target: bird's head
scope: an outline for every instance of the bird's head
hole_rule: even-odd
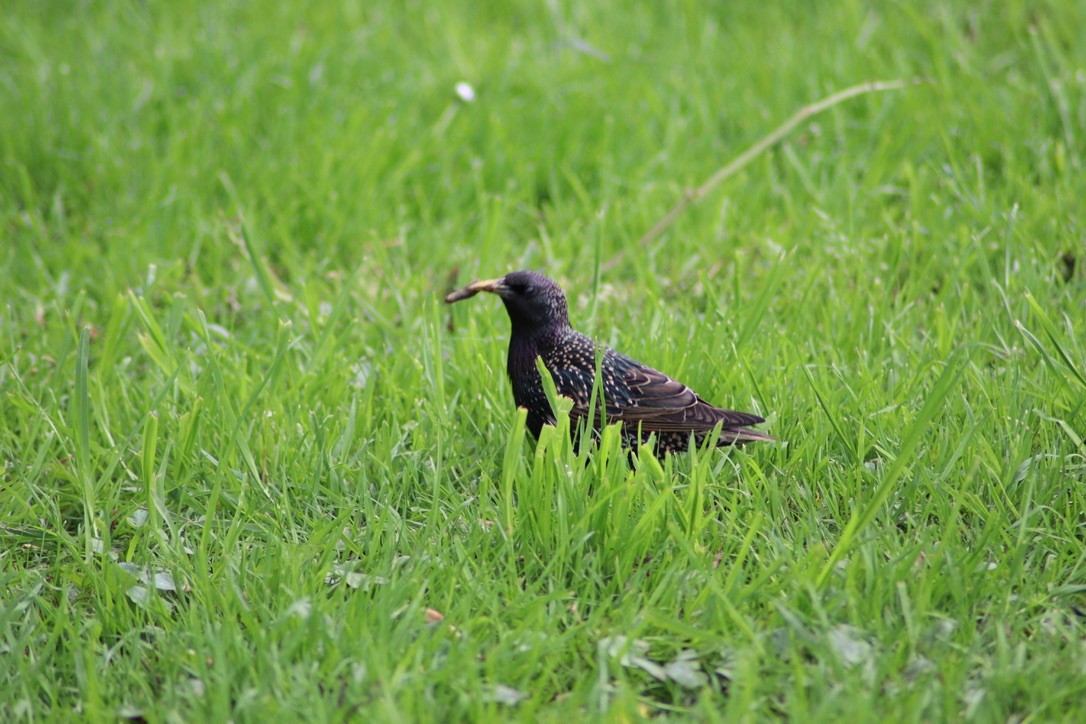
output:
[[[446,296],[445,302],[452,303],[469,298],[480,292],[490,292],[500,297],[504,303],[512,323],[514,332],[532,332],[569,324],[567,303],[563,291],[555,282],[539,273],[528,270],[512,272],[500,278],[475,281],[464,288]]]

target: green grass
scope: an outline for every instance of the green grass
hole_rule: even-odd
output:
[[[0,21],[0,720],[258,720],[272,716],[326,720],[628,720],[644,717],[825,720],[1081,720],[1086,714],[1086,295],[1086,6],[1076,2],[776,3],[246,3],[18,2]],[[629,463],[611,430],[589,456],[551,429],[537,445],[525,439],[503,372],[508,321],[492,297],[447,308],[440,301],[457,266],[460,282],[532,266],[562,281],[578,328],[686,381],[711,401],[764,414],[781,443]],[[647,248],[636,242],[680,196],[807,103],[857,82],[917,76],[931,84],[856,99],[813,120],[707,197]],[[470,104],[453,93],[462,80],[477,90]]]

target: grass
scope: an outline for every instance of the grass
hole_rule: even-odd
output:
[[[638,719],[1081,720],[1086,709],[1086,216],[1086,54],[1083,5],[1074,2],[862,3],[627,4],[601,3],[15,3],[0,23],[0,719],[255,720],[268,716],[320,720]],[[563,282],[577,327],[688,382],[710,400],[765,415],[780,444],[628,462],[611,430],[594,451],[575,450],[560,429],[526,441],[503,374],[507,319],[493,298],[447,308],[439,302],[456,267],[461,281],[534,266]],[[856,99],[813,120],[702,200],[649,246],[636,242],[678,199],[805,104],[857,82],[918,76],[931,84]],[[474,86],[474,102],[456,97],[458,81]]]

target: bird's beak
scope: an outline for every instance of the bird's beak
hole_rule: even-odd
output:
[[[491,279],[474,281],[463,289],[451,293],[445,297],[445,302],[451,304],[472,297],[480,292],[488,292],[496,294],[500,296],[508,289],[504,283],[504,278]]]

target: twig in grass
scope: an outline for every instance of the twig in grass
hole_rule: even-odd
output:
[[[641,246],[646,246],[658,238],[686,209],[699,201],[707,194],[767,150],[779,142],[802,122],[820,113],[855,97],[872,93],[896,90],[926,82],[922,79],[877,81],[860,84],[844,89],[812,104],[803,107],[781,125],[717,171],[698,187],[688,190],[682,197],[637,243]],[[621,251],[602,266],[604,270],[612,268],[620,261],[623,255]]]

